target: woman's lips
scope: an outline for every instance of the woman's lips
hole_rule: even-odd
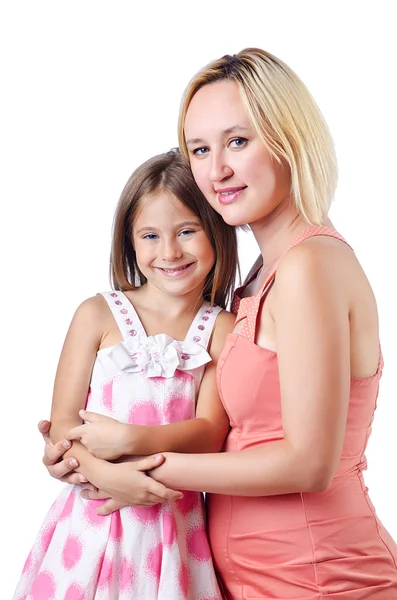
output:
[[[228,205],[234,202],[241,194],[245,190],[247,186],[242,186],[236,187],[225,188],[217,191],[217,198],[219,203],[223,205]]]

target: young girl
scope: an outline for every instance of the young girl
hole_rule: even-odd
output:
[[[152,158],[135,171],[124,188],[116,211],[111,258],[112,291],[88,299],[77,309],[63,347],[54,387],[51,436],[53,441],[61,440],[72,429],[70,437],[81,438],[84,443],[73,441],[73,454],[78,460],[81,477],[102,488],[110,466],[130,478],[129,489],[139,506],[125,507],[109,516],[99,516],[101,502],[82,498],[76,485],[67,485],[50,510],[24,567],[22,576],[14,596],[14,600],[169,599],[215,600],[221,598],[213,568],[203,520],[202,499],[197,492],[175,492],[154,481],[141,470],[132,471],[121,455],[150,454],[165,451],[192,452],[220,451],[228,430],[228,421],[216,391],[215,370],[218,357],[234,321],[233,316],[223,310],[233,285],[237,261],[236,233],[208,205],[195,184],[186,160],[175,151]],[[112,418],[106,432],[113,441],[111,458],[121,458],[115,466],[88,451],[89,441],[83,432],[96,424],[82,425],[78,413],[84,407]],[[162,458],[147,458],[145,469],[152,469]]]

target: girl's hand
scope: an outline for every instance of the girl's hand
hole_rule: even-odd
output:
[[[164,456],[160,455],[146,457],[136,462],[116,463],[118,464],[104,463],[93,482],[101,492],[92,494],[84,494],[84,496],[93,499],[107,498],[111,499],[97,510],[97,514],[108,514],[116,509],[126,505],[149,506],[179,499],[183,497],[182,493],[167,488],[162,484],[149,477],[146,472],[158,466],[164,462]]]
[[[79,440],[92,454],[98,458],[108,460],[115,459],[129,452],[129,429],[130,425],[122,423],[112,418],[92,412],[82,410],[78,413],[87,423],[70,429],[65,437],[69,440]]]
[[[82,474],[73,471],[78,465],[77,461],[73,458],[69,458],[65,460],[61,460],[63,455],[70,447],[70,443],[65,438],[54,445],[48,433],[52,424],[48,421],[44,420],[39,422],[38,428],[43,437],[45,444],[44,456],[42,460],[48,471],[51,476],[63,482],[71,484],[78,484],[86,489],[95,491],[97,488],[88,482]]]

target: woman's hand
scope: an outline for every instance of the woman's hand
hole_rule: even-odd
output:
[[[132,426],[118,421],[114,419],[97,413],[82,410],[78,413],[87,423],[73,428],[66,435],[67,440],[77,440],[81,442],[91,454],[101,459],[110,460],[118,458],[122,455],[130,452],[129,430]]]
[[[83,493],[84,498],[97,499],[110,499],[97,510],[97,514],[105,515],[127,505],[149,506],[179,499],[184,496],[181,492],[168,489],[162,484],[149,477],[146,472],[162,464],[165,460],[163,455],[148,456],[136,462],[116,463],[118,464],[105,463],[101,468],[94,482],[100,491]]]
[[[88,490],[95,491],[97,488],[88,482],[82,474],[74,472],[74,468],[78,467],[78,461],[74,458],[70,458],[62,460],[63,454],[71,447],[71,443],[65,439],[53,444],[49,435],[51,424],[48,420],[39,421],[38,428],[43,437],[45,443],[45,447],[43,459],[43,463],[52,477],[66,483],[73,484],[78,484]]]

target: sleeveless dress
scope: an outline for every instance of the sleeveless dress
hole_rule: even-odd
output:
[[[327,490],[317,493],[297,493],[264,497],[235,497],[211,494],[207,496],[209,538],[215,564],[228,600],[397,600],[397,547],[378,519],[367,492],[362,473],[366,466],[365,452],[377,399],[383,361],[380,355],[378,370],[374,376],[360,379],[352,378],[347,422],[343,450],[337,473]],[[237,323],[245,318],[240,334],[230,333],[218,364],[218,384],[222,401],[232,423],[224,451],[242,450],[283,439],[279,374],[276,353],[255,345],[255,334],[258,311],[276,274],[277,265],[257,296],[240,299],[236,297],[234,309],[238,309]],[[290,248],[312,236],[329,236],[345,241],[335,230],[323,227],[313,227],[306,230],[291,244]]]
[[[96,516],[96,510],[104,501],[81,499],[79,486],[67,484],[48,513],[24,567],[14,600],[170,600],[221,600],[205,529],[202,494],[185,491],[182,500],[148,507],[126,507],[107,516]],[[183,342],[177,342],[165,334],[148,337],[133,306],[121,291],[103,293],[123,336],[123,342],[113,347],[99,350],[93,369],[86,409],[107,415],[123,422],[145,425],[160,425],[194,418],[197,395],[205,365],[211,360],[206,350],[216,317],[222,309],[203,302]]]

